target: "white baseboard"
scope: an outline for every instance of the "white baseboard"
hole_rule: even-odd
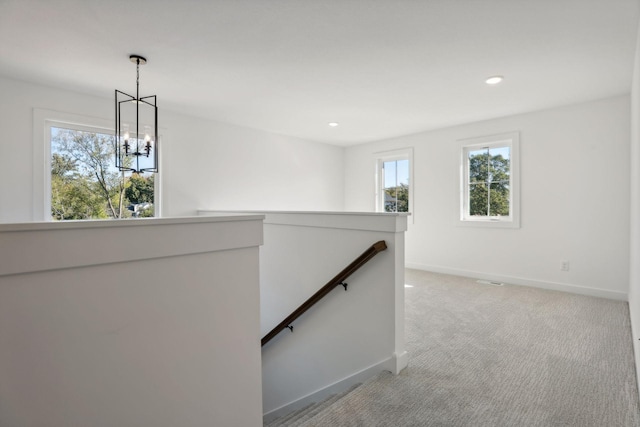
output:
[[[408,354],[405,350],[399,355],[394,353],[393,357],[388,360],[386,369],[395,375],[397,375],[408,366]]]
[[[296,410],[301,409],[310,404],[323,401],[332,395],[344,392],[348,390],[355,385],[361,383],[383,371],[390,371],[394,373],[396,368],[404,362],[406,367],[408,357],[406,351],[399,357],[393,356],[323,388],[294,401],[273,410],[267,413],[263,414],[263,421],[265,424],[290,413]]]
[[[624,292],[593,288],[570,284],[545,281],[502,275],[459,269],[438,266],[406,262],[405,268],[429,271],[433,272],[487,280],[501,282],[509,284],[547,289],[577,294],[623,301],[628,301],[628,294]]]

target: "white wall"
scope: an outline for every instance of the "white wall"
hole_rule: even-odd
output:
[[[347,148],[345,160],[345,209],[357,211],[374,209],[374,152],[410,147],[414,147],[414,214],[407,233],[406,261],[410,267],[571,291],[626,300],[628,288],[629,264],[629,96],[622,96],[603,100],[465,125]],[[493,229],[457,226],[459,195],[459,154],[457,140],[509,132],[519,130],[521,142],[521,227],[517,229]],[[561,259],[570,261],[570,272],[560,272]]]
[[[164,184],[163,194],[166,199],[165,215],[193,215],[198,208],[229,210],[239,209],[300,210],[342,210],[344,189],[343,163],[343,149],[335,146],[296,139],[178,115],[171,115],[166,125],[170,127],[170,139],[163,150],[165,170],[162,180]],[[199,145],[196,141],[203,140]]]
[[[276,209],[341,210],[343,206],[343,148],[258,131],[182,115],[163,109],[159,98],[159,122],[162,136],[161,161],[162,203],[164,216],[194,215],[197,208],[234,209]],[[33,221],[33,109],[37,108],[110,120],[114,117],[113,100],[107,97],[99,98],[4,78],[0,78],[0,184],[0,223]]]
[[[348,287],[346,293],[340,285],[293,323],[293,334],[288,330],[282,331],[264,346],[262,354],[263,388],[263,407],[266,421],[313,402],[321,401],[331,394],[341,392],[384,370],[398,374],[407,364],[404,335],[404,237],[407,219],[403,214],[370,214],[265,212],[265,242],[260,251],[261,332],[264,336],[373,244],[381,240],[386,241],[387,249],[379,253],[346,280]]]
[[[635,58],[631,98],[631,151],[630,160],[631,174],[630,181],[631,185],[630,244],[630,270],[629,301],[636,365],[636,372],[638,376],[638,384],[640,384],[640,116],[640,27],[639,29]]]
[[[259,246],[262,242],[262,216],[237,218],[144,219],[133,221],[95,221],[56,223],[0,224],[0,335],[0,426],[89,426],[238,426],[262,426],[260,330],[259,321]],[[148,243],[124,245],[123,241]]]

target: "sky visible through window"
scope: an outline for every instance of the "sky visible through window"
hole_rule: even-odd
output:
[[[409,161],[406,159],[403,160],[398,160],[388,161],[384,162],[384,188],[398,187],[401,184],[409,185]]]
[[[492,156],[496,156],[501,155],[505,159],[509,159],[510,157],[510,147],[506,146],[505,147],[501,147],[491,148],[490,151],[490,155]]]
[[[61,134],[61,132],[72,132],[78,135],[88,134],[86,135],[92,134],[105,139],[106,140],[110,140],[114,137],[111,135],[106,133],[102,133],[83,131],[72,129],[65,128],[51,127],[51,155],[56,154],[63,154],[61,150],[60,141],[59,137]],[[115,166],[115,154],[112,162],[108,163],[108,172],[113,173],[119,172]],[[85,168],[81,163],[79,166]]]

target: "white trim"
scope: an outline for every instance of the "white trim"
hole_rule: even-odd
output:
[[[520,150],[520,139],[519,132],[509,132],[501,134],[458,140],[459,172],[459,199],[457,217],[457,225],[462,226],[502,228],[520,228],[520,170],[519,166]],[[467,178],[468,173],[466,155],[469,149],[480,147],[501,147],[507,145],[510,149],[510,215],[506,217],[472,217],[468,215]]]
[[[387,370],[396,375],[400,374],[408,365],[409,356],[407,351],[404,351],[400,354],[394,353],[392,357],[388,360]]]
[[[197,215],[212,215],[245,214],[249,213],[266,215],[265,225],[274,225],[327,228],[336,229],[360,230],[398,233],[407,231],[407,221],[408,213],[365,213],[343,212],[294,212],[272,211],[220,211],[198,210]]]
[[[0,278],[13,275],[77,268],[141,260],[145,260],[258,246],[263,245],[263,215],[245,216],[166,218],[145,218],[139,219],[64,221],[0,225],[0,274]],[[147,244],[142,252],[138,245],[121,244],[119,250],[105,250],[123,242],[159,242],[159,229],[163,240],[172,244]],[[101,250],[87,250],[87,244],[94,244]],[[64,229],[65,239],[59,236]],[[25,256],[26,249],[30,253]]]
[[[439,266],[408,262],[404,265],[407,268],[472,278],[500,282],[508,284],[538,288],[589,296],[622,301],[628,301],[628,294],[624,292],[614,291],[603,289],[586,287],[573,284],[553,282],[491,273],[468,270]]]

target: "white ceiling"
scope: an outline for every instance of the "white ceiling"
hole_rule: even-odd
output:
[[[158,95],[158,107],[282,134],[342,145],[354,144],[491,118],[629,93],[638,19],[638,0],[195,0],[179,1],[157,0],[0,0],[0,75],[112,98],[114,89],[135,93],[135,67],[127,57],[134,52],[147,57],[149,63],[141,68],[141,95]],[[497,74],[505,75],[503,84],[487,86],[484,78]],[[337,128],[326,126],[333,121],[341,123]]]

